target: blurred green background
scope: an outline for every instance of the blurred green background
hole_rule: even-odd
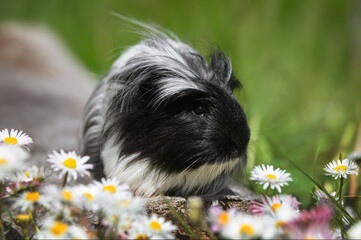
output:
[[[288,159],[293,160],[306,171],[325,181],[331,181],[331,177],[322,176],[324,165],[335,158],[340,151],[346,154],[353,150],[358,125],[361,119],[361,1],[308,0],[304,1],[287,0],[253,1],[201,1],[187,0],[157,1],[143,0],[127,1],[105,0],[61,0],[44,1],[34,0],[1,0],[0,5],[0,22],[17,22],[29,24],[39,24],[47,27],[57,34],[69,47],[76,57],[99,79],[105,74],[116,57],[128,46],[135,44],[140,39],[109,12],[113,11],[149,23],[155,23],[170,30],[205,55],[209,54],[209,45],[215,45],[221,48],[232,60],[235,75],[242,80],[244,88],[236,94],[246,110],[252,130],[252,141],[250,145],[249,162],[243,182],[248,186],[257,191],[261,189],[247,180],[253,165],[262,163],[271,164],[291,172],[294,180],[289,187],[284,187],[284,192],[295,194],[305,207],[310,204],[312,184],[289,163]]]

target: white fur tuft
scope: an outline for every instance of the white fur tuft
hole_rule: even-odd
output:
[[[200,189],[210,183],[223,173],[226,172],[232,172],[236,166],[240,163],[241,159],[237,158],[222,164],[207,164],[195,169],[188,169],[176,174],[170,174],[151,168],[151,163],[146,159],[142,160],[138,160],[128,165],[133,160],[137,158],[139,154],[135,154],[128,156],[124,156],[119,159],[119,144],[115,144],[115,137],[113,137],[107,141],[102,152],[102,156],[104,165],[104,172],[109,177],[115,177],[123,183],[129,184],[130,188],[136,192],[134,193],[144,196],[153,196],[160,192],[162,193],[177,187],[181,187],[181,192],[186,195],[196,189]],[[215,190],[220,186],[214,185]]]

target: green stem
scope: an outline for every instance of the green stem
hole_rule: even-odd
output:
[[[35,220],[29,208],[27,208],[27,212],[30,217],[31,220],[35,228],[36,232],[40,232],[40,231],[35,222]]]
[[[64,188],[67,182],[68,175],[68,171],[67,171],[64,176],[63,183],[62,184],[62,188]]]
[[[339,153],[339,159],[342,163],[343,157],[343,153],[341,153],[343,152]]]
[[[25,236],[23,236],[25,240],[29,240],[29,236],[27,226],[28,225],[22,227],[22,231],[24,235]]]
[[[342,199],[343,185],[344,178],[342,177],[340,177],[340,183],[339,198],[339,202],[342,207]]]
[[[347,239],[346,236],[343,223],[342,219],[342,215],[340,218],[336,217],[335,220],[337,224],[340,229],[341,235],[342,238],[340,239]]]

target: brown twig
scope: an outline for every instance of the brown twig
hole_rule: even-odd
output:
[[[358,191],[357,193],[358,186],[357,185],[358,179],[358,175],[351,175],[349,186],[349,194],[350,196],[357,195]],[[356,137],[354,150],[357,151],[361,151],[361,121],[358,127],[358,131]],[[352,201],[353,206],[354,204],[355,209],[357,209],[357,205],[356,198],[353,198]]]

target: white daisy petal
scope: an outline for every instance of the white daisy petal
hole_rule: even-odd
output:
[[[70,224],[66,222],[58,221],[52,216],[47,218],[46,218],[40,232],[36,233],[35,238],[38,239],[88,239],[89,237],[84,229],[83,229],[76,225]]]
[[[22,131],[14,130],[13,128],[9,133],[8,129],[3,129],[5,130],[0,131],[0,143],[13,146],[22,146],[26,147],[33,142],[32,138]]]
[[[39,204],[47,206],[47,200],[43,195],[36,191],[32,192],[24,192],[21,194],[16,198],[12,199],[13,201],[12,209],[19,209],[23,212],[25,212],[28,208],[31,212],[33,210],[36,204]]]
[[[47,168],[41,167],[40,168],[34,165],[33,166],[32,166],[25,171],[20,171],[15,174],[12,178],[12,181],[15,182],[22,182],[37,181],[41,182],[49,176],[50,176],[51,172],[51,170]]]
[[[361,239],[361,221],[358,222],[352,226],[348,232],[349,238],[352,239]]]
[[[333,161],[327,164],[326,165],[324,169],[326,173],[324,174],[334,177],[335,179],[342,178],[347,178],[347,175],[358,175],[358,168],[357,164],[353,161],[346,158],[347,159],[341,160],[343,161],[337,160],[338,161]]]
[[[120,184],[120,182],[119,180],[115,178],[109,179],[102,178],[101,181],[101,182],[96,181],[95,180],[93,184],[99,188],[103,193],[104,194],[108,194],[112,195],[118,193],[122,193],[126,192],[129,193],[129,186],[124,184]]]
[[[271,223],[274,221],[270,217],[266,216],[254,216],[242,213],[240,213],[231,220],[221,231],[221,235],[227,239],[269,239],[273,237],[275,232],[274,228]]]
[[[47,161],[51,164],[51,168],[55,171],[61,171],[59,178],[62,178],[68,171],[68,179],[66,180],[70,181],[73,177],[74,180],[76,180],[78,175],[79,173],[81,175],[79,176],[90,175],[89,171],[88,170],[93,168],[93,164],[83,164],[90,159],[89,158],[88,156],[81,157],[76,154],[75,151],[66,153],[62,148],[59,153],[53,150],[53,154],[49,154],[48,157]]]
[[[288,184],[289,181],[292,181],[292,178],[290,177],[290,173],[288,173],[284,170],[280,170],[278,167],[275,171],[272,165],[267,165],[266,167],[263,163],[262,166],[255,166],[253,170],[251,172],[251,180],[255,181],[259,184],[263,185],[263,189],[267,189],[269,187],[272,189],[276,188],[280,193],[281,191],[281,187]]]
[[[141,218],[139,222],[135,222],[134,225],[138,225],[138,228],[143,229],[142,234],[143,232],[146,236],[150,236],[151,239],[174,239],[174,235],[172,233],[178,228],[171,223],[167,221],[162,217],[158,217],[157,215],[153,214],[152,214],[150,218],[145,216]]]
[[[17,147],[5,145],[0,145],[0,181],[4,181],[5,179],[6,178],[12,176],[13,173],[22,169],[26,166],[25,161],[28,158],[29,154],[27,151],[20,147]]]

